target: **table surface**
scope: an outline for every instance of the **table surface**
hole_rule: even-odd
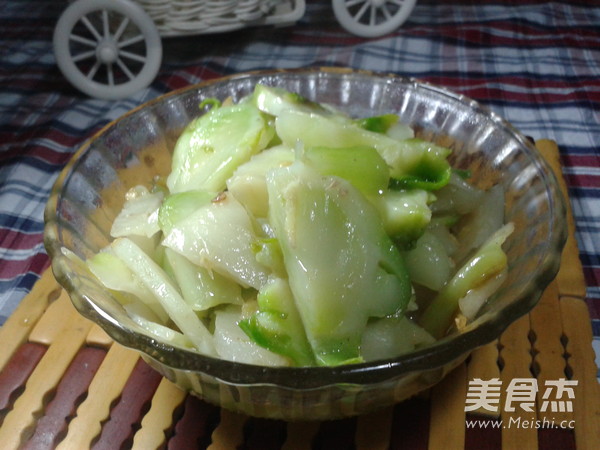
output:
[[[553,1],[521,0],[464,1],[419,0],[406,23],[391,34],[369,40],[348,33],[339,25],[328,0],[308,0],[303,17],[295,24],[284,27],[261,26],[219,34],[164,38],[162,67],[150,87],[122,100],[107,101],[89,98],[72,87],[57,68],[52,46],[53,29],[69,2],[52,0],[0,0],[0,182],[0,324],[4,323],[50,263],[43,247],[43,210],[54,180],[79,145],[99,128],[134,107],[171,90],[216,77],[250,70],[318,66],[340,66],[401,74],[435,83],[478,100],[534,139],[547,138],[557,142],[577,228],[576,235],[587,286],[586,300],[591,317],[596,353],[600,355],[600,103],[600,0]]]

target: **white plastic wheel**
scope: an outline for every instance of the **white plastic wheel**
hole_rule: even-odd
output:
[[[54,30],[53,43],[55,56],[58,66],[65,77],[72,85],[84,93],[95,98],[114,100],[129,96],[148,86],[155,78],[162,60],[162,44],[157,28],[148,14],[137,4],[128,0],[75,0],[61,15]]]
[[[339,23],[349,32],[358,36],[371,38],[385,35],[395,30],[403,24],[410,15],[416,3],[416,0],[332,0],[334,14]]]

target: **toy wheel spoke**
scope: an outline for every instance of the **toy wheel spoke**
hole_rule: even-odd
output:
[[[114,34],[114,40],[119,41],[125,30],[129,24],[130,21],[128,17],[123,17],[121,22]]]
[[[387,21],[391,19],[392,15],[389,10],[387,4],[383,4],[380,9],[382,13],[385,17],[386,22]]]
[[[110,37],[110,26],[109,21],[108,12],[106,9],[102,9],[100,13],[101,18],[102,30],[102,34],[105,39]]]
[[[366,3],[366,0],[347,0],[345,3],[346,7],[349,8],[354,7],[352,6],[358,5],[364,3]]]
[[[123,62],[121,58],[116,59],[116,63],[123,72],[127,76],[129,80],[131,80],[135,78],[135,76],[131,71],[127,65]]]
[[[114,86],[115,84],[115,80],[114,76],[113,65],[112,64],[108,64],[106,67],[107,71],[107,84],[110,86]]]
[[[136,61],[140,63],[144,63],[146,61],[146,57],[145,56],[130,52],[121,50],[119,53],[120,56],[127,58],[131,60]]]
[[[121,48],[125,47],[144,41],[145,37],[141,34],[138,35],[123,41],[118,42],[118,47]]]
[[[72,59],[75,62],[79,62],[88,59],[96,57],[96,52],[95,50],[91,50],[89,51],[83,52],[73,56]]]
[[[370,6],[370,11],[369,24],[372,25],[376,25],[377,23],[377,17],[378,7],[373,5]]]
[[[87,16],[83,16],[82,18],[81,16],[81,22],[85,25],[88,30],[94,37],[97,41],[101,41],[102,37],[96,28],[88,18]]]
[[[79,35],[73,33],[69,35],[69,40],[70,40],[77,43],[91,47],[96,47],[97,45],[97,41],[89,39]]]
[[[354,19],[358,22],[360,22],[364,15],[366,13],[370,6],[368,1],[365,1],[360,8],[353,16]]]
[[[101,65],[101,62],[97,60],[87,73],[86,75],[87,79],[92,80],[93,80],[99,69]]]

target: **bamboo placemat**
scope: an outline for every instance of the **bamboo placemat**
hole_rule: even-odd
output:
[[[600,449],[600,391],[592,346],[591,322],[585,300],[585,283],[574,234],[574,222],[569,208],[569,236],[559,274],[532,312],[515,323],[496,341],[474,352],[467,361],[431,390],[393,407],[355,418],[323,422],[287,422],[247,417],[217,408],[181,391],[146,365],[134,352],[114,343],[101,329],[78,314],[48,269],[0,331],[0,449],[43,449],[47,448],[78,449],[164,448],[175,449],[207,448],[216,449],[378,449],[397,448],[420,449],[537,449]],[[531,412],[502,410],[496,415],[478,415],[464,410],[470,380],[498,378],[505,386],[516,379],[535,379],[540,387],[548,380],[577,380],[571,411],[548,413],[541,406],[545,400],[541,389]],[[566,194],[566,186],[561,174],[558,150],[554,142],[543,140],[535,143],[554,168]],[[567,428],[551,428],[548,423],[573,425]],[[467,427],[469,420],[482,420],[479,426]],[[544,426],[524,425],[533,418]]]

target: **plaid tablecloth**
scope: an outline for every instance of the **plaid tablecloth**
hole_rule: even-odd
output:
[[[600,355],[600,0],[539,1],[535,0],[419,0],[408,21],[393,33],[376,39],[362,39],[343,30],[333,14],[331,3],[325,0],[308,0],[305,14],[296,25],[285,27],[254,27],[228,33],[163,39],[164,56],[159,74],[150,87],[124,100],[106,101],[88,98],[68,84],[56,66],[51,37],[57,20],[69,3],[65,0],[0,0],[0,324],[4,322],[49,264],[43,245],[43,209],[54,179],[78,146],[97,129],[139,104],[170,90],[211,78],[247,70],[317,66],[342,66],[396,73],[436,83],[476,99],[514,124],[529,137],[554,139],[559,145],[577,226],[577,236],[587,283],[587,302],[591,313],[597,351]]]

